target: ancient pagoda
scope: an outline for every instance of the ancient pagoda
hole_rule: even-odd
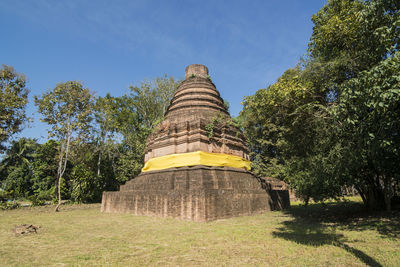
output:
[[[145,153],[145,164],[140,175],[120,187],[120,192],[103,192],[101,211],[106,212],[125,212],[140,215],[150,215],[175,217],[188,220],[199,221],[206,221],[237,216],[255,214],[271,210],[284,208],[289,205],[288,191],[274,191],[261,179],[254,176],[250,171],[249,151],[246,145],[245,138],[232,120],[219,93],[208,75],[208,69],[205,65],[194,64],[186,68],[185,79],[178,88],[165,114],[164,119],[147,139]]]

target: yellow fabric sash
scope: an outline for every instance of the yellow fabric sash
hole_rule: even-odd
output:
[[[238,168],[243,168],[249,170],[252,168],[250,166],[251,162],[241,157],[227,154],[214,153],[210,153],[201,151],[196,152],[182,153],[178,154],[174,154],[153,158],[147,161],[142,169],[142,173],[143,172],[166,169],[176,167],[193,166],[197,165],[216,166],[224,166]]]

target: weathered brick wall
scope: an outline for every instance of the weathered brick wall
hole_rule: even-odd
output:
[[[244,170],[222,167],[195,166],[143,173],[123,186],[119,192],[103,192],[102,211],[107,212],[126,212],[138,215],[154,215],[164,217],[173,217],[186,220],[201,221],[207,221],[238,216],[256,214],[272,210],[279,210],[290,205],[287,191],[263,190],[260,183],[251,173]]]

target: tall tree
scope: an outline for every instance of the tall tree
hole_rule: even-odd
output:
[[[14,134],[22,130],[23,123],[26,120],[25,107],[27,103],[28,90],[26,87],[26,81],[25,76],[16,72],[12,67],[5,65],[4,64],[0,70],[0,151],[4,150],[4,143]]]
[[[265,176],[269,175],[278,176],[281,168],[284,163],[283,146],[287,143],[285,139],[293,130],[291,126],[295,118],[294,113],[298,107],[311,102],[311,96],[299,76],[301,71],[299,67],[287,70],[278,80],[277,82],[266,89],[259,89],[254,96],[245,97],[243,103],[244,108],[240,115],[249,142],[253,164],[253,169],[257,174]]]
[[[342,195],[342,186],[355,186],[367,207],[390,209],[391,198],[400,194],[398,169],[399,161],[399,86],[400,10],[400,2],[393,0],[364,1],[360,0],[331,0],[312,18],[314,25],[307,57],[296,71],[290,69],[281,76],[276,83],[250,97],[245,98],[243,111],[245,131],[248,133],[256,169],[288,181],[305,200],[311,197],[317,200]]]
[[[400,27],[400,2],[394,0],[356,1],[346,0],[331,0],[312,18],[315,25],[310,43],[310,60],[305,72],[314,73],[310,77],[324,77],[322,83],[314,83],[320,88],[327,88],[327,92],[333,95],[333,106],[330,110],[337,127],[338,141],[342,157],[338,157],[336,162],[342,171],[343,180],[348,184],[355,185],[367,206],[373,208],[382,208],[391,209],[391,199],[395,193],[400,191],[398,184],[399,180],[397,166],[399,165],[397,148],[400,147],[398,136],[399,130],[397,121],[399,117],[398,111],[399,91],[398,77],[399,67]]]
[[[51,129],[49,132],[49,136],[57,139],[60,142],[57,176],[58,205],[56,207],[55,211],[58,211],[61,201],[61,182],[66,169],[72,140],[79,142],[85,138],[89,128],[92,118],[92,114],[94,97],[88,88],[84,88],[81,83],[74,81],[67,82],[58,84],[53,90],[49,90],[40,96],[35,96],[35,103],[43,117],[42,120],[50,125]]]
[[[118,102],[119,103],[118,114],[118,126],[119,124],[118,132],[123,135],[123,140],[121,148],[121,155],[118,162],[117,173],[118,171],[117,179],[124,181],[131,179],[140,173],[144,160],[144,152],[146,140],[148,136],[153,130],[156,125],[161,121],[180,82],[171,77],[163,76],[165,77],[156,78],[152,81],[141,82],[139,86],[130,86],[131,93],[120,98]]]
[[[121,123],[125,120],[119,117],[120,112],[123,112],[121,103],[122,97],[112,97],[109,93],[104,97],[98,97],[95,102],[94,111],[96,125],[95,129],[96,129],[95,143],[97,144],[97,171],[96,169],[97,176],[101,176],[102,164],[102,160],[105,156],[111,163],[111,166],[115,173],[115,166],[116,154],[118,154],[116,135],[120,130]]]
[[[391,209],[391,200],[396,193],[400,194],[399,184],[400,180],[399,174],[400,168],[400,121],[400,51],[369,70],[361,73],[341,86],[340,101],[332,110],[332,114],[338,122],[338,129],[344,157],[338,163],[350,174],[346,183],[354,184],[367,206],[371,208],[385,207],[387,211]]]
[[[139,84],[141,86],[130,86],[129,89],[131,90],[130,97],[135,110],[139,117],[138,118],[143,126],[151,130],[163,117],[163,116],[166,111],[180,81],[176,81],[172,76],[168,78],[166,74],[164,77],[158,77],[151,81],[145,81]]]

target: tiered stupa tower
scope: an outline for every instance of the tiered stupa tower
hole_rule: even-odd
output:
[[[159,124],[147,139],[145,153],[145,164],[141,174],[120,187],[120,192],[104,192],[101,210],[107,212],[128,212],[139,215],[149,215],[168,216],[197,221],[206,221],[236,216],[253,214],[286,207],[289,203],[287,191],[279,192],[274,192],[270,190],[267,184],[263,184],[250,171],[249,152],[245,142],[245,137],[232,121],[221,97],[215,86],[208,75],[207,67],[197,64],[186,67],[185,79],[177,89],[165,115],[164,121]]]

